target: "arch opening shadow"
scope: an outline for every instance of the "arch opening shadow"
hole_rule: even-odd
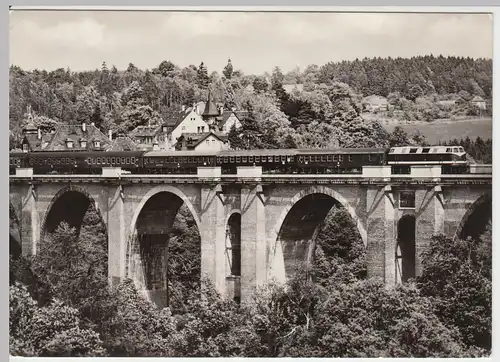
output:
[[[81,192],[72,190],[68,190],[61,194],[54,202],[51,206],[45,220],[44,227],[42,231],[42,240],[46,234],[53,233],[62,222],[65,222],[76,229],[77,235],[79,235],[83,219],[91,204],[91,199],[86,195]]]
[[[320,193],[312,193],[302,198],[294,204],[286,216],[278,234],[278,241],[277,246],[281,248],[277,253],[281,252],[282,256],[279,258],[283,260],[282,272],[285,275],[278,275],[278,278],[284,281],[291,277],[300,269],[313,262],[314,252],[316,245],[315,241],[320,227],[323,223],[332,209],[345,210],[342,204],[337,200],[331,196]]]
[[[465,216],[461,227],[458,231],[457,236],[461,239],[465,239],[469,237],[475,240],[478,239],[485,230],[487,225],[492,219],[492,201],[489,195],[481,198],[474,204],[472,205],[470,210]]]
[[[160,307],[178,307],[185,301],[187,290],[200,279],[201,271],[201,240],[198,228],[193,216],[186,205],[180,197],[172,193],[164,191],[155,194],[148,199],[140,211],[135,225],[132,243],[127,256],[129,269],[128,273],[148,299]]]
[[[241,269],[241,213],[234,213],[229,216],[226,228],[226,256],[228,268],[230,275],[228,276],[226,289],[233,300],[239,303],[241,299],[241,287],[240,283]]]
[[[411,215],[404,215],[398,222],[397,231],[396,262],[396,280],[398,283],[405,282],[412,278],[415,278],[415,273],[416,250],[415,241],[415,216]]]

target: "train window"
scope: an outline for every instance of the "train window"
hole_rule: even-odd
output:
[[[299,162],[303,162],[304,161],[304,157],[303,156],[299,156]]]
[[[111,163],[114,164],[116,163],[116,158],[114,157],[111,158]]]
[[[419,149],[415,148],[410,148],[409,154],[410,153],[417,153],[417,150]]]
[[[371,153],[370,155],[369,153],[368,158],[369,162],[371,162],[373,158]]]
[[[422,151],[422,153],[429,153],[430,152],[430,148],[423,148]]]
[[[21,164],[21,160],[20,159],[16,159],[16,165],[20,165]]]
[[[45,159],[43,161],[44,164],[47,164],[47,161],[49,160]]]
[[[327,155],[327,162],[332,162],[332,155]]]
[[[254,158],[253,156],[249,156],[248,159],[248,160],[251,164],[252,162],[253,164]]]
[[[260,156],[255,156],[255,162],[260,162]]]
[[[315,161],[318,162],[320,162],[320,156],[318,155],[315,156]]]
[[[130,164],[130,157],[126,157],[126,164]]]
[[[454,147],[453,150],[454,154],[455,153],[459,152],[457,147]]]
[[[33,159],[29,159],[29,164],[32,165],[33,165]]]
[[[459,147],[459,152],[464,152],[464,148],[463,147]]]
[[[289,162],[294,162],[295,160],[295,156],[291,156],[289,159]]]
[[[224,158],[224,163],[228,163],[228,158],[226,155]]]
[[[230,156],[230,163],[234,163],[235,161],[235,157],[234,156]]]
[[[353,156],[352,155],[348,155],[348,161],[351,162],[352,162],[353,158]]]
[[[444,151],[448,153],[453,151],[452,150],[451,148],[446,148],[446,151]]]
[[[131,157],[131,163],[134,164],[136,163],[136,158],[135,157]]]
[[[187,162],[189,163],[193,163],[193,157],[187,157]]]
[[[413,191],[401,191],[399,194],[399,207],[402,208],[415,208],[415,192]]]
[[[240,156],[236,156],[236,162],[239,163],[241,162],[241,157]]]
[[[101,164],[101,158],[98,157],[97,160],[97,164]]]
[[[222,158],[221,157],[217,157],[217,164],[221,164],[222,162]]]
[[[268,162],[273,162],[273,156],[268,156]],[[274,156],[274,162],[279,162],[279,156]]]
[[[394,151],[394,148],[391,148],[389,152],[390,153],[394,153],[395,149]]]
[[[242,162],[245,163],[247,163],[247,157],[245,156],[242,157]]]
[[[339,161],[342,162],[343,160],[343,155],[339,155]]]
[[[122,157],[121,160],[121,164],[125,164],[125,157]]]
[[[338,160],[338,156],[337,155],[333,155],[333,161],[337,161]]]
[[[326,160],[325,156],[326,157],[327,156],[322,155],[321,158],[321,162],[325,162]]]

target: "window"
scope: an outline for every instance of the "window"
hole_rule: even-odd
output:
[[[230,156],[230,163],[234,163],[235,161],[235,157],[234,156]]]
[[[391,148],[389,152],[390,153],[394,153],[395,149],[394,151],[394,148]]]
[[[430,148],[423,148],[422,151],[422,153],[429,153],[430,152]]]
[[[327,162],[332,162],[332,155],[327,155]]]
[[[342,162],[343,160],[343,155],[339,155],[339,161]]]
[[[167,127],[163,127],[162,129],[165,134],[167,131]]]
[[[28,151],[28,144],[26,143],[24,144],[23,145],[23,151]]]
[[[215,139],[212,139],[212,144],[215,144]]]
[[[325,157],[327,156],[322,155],[321,158],[321,162],[325,162],[326,161]]]
[[[206,144],[209,145],[210,145],[210,140],[206,140]]]
[[[95,141],[94,143],[94,147],[98,148],[99,146],[100,148],[100,141]]]
[[[249,156],[248,159],[248,160],[251,164],[252,162],[253,164],[254,158],[253,156]]]
[[[352,155],[348,155],[348,161],[351,162],[352,162],[353,158],[353,156]]]
[[[416,151],[419,149],[415,148],[410,148],[410,152],[408,152],[413,154],[418,152]]]
[[[446,148],[446,152],[448,153],[453,152],[451,150],[453,149],[450,148]]]
[[[185,126],[182,126],[182,130],[185,130]]]
[[[333,155],[333,161],[337,161],[338,160],[338,156],[337,155]]]
[[[73,148],[73,141],[67,141],[67,148]]]
[[[457,147],[454,147],[453,150],[454,153],[458,153],[459,152]]]
[[[121,164],[125,164],[125,157],[122,157],[121,160]]]
[[[97,164],[101,164],[101,158],[97,158]]]
[[[401,191],[399,194],[399,207],[402,208],[415,208],[415,192],[413,191]]]
[[[369,154],[368,157],[369,162],[373,161],[372,160],[372,154]]]
[[[260,156],[255,156],[255,162],[260,162]]]
[[[204,132],[204,126],[201,126],[201,132]]]

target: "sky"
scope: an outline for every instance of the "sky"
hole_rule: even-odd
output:
[[[209,71],[221,71],[230,57],[234,67],[246,74],[261,74],[278,66],[285,72],[298,66],[302,69],[311,64],[322,65],[330,61],[350,60],[367,57],[407,57],[430,54],[493,58],[493,16],[486,14],[336,13],[190,12],[90,11],[39,11],[15,10],[10,12],[10,63],[27,70],[67,68],[77,71],[99,69],[103,61],[123,71],[131,63],[142,69],[152,69],[165,60],[169,60],[179,66],[198,65],[203,61]]]

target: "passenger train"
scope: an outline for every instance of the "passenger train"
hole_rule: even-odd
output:
[[[263,173],[292,174],[312,174],[361,173],[364,166],[389,165],[395,174],[409,174],[411,165],[441,165],[444,173],[467,173],[469,162],[463,147],[455,146],[441,146],[419,147],[407,146],[388,148],[312,149],[273,149],[208,151],[204,152],[194,151],[128,151],[116,152],[94,151],[56,151],[10,152],[10,174],[15,174],[17,168],[33,168],[34,174],[101,174],[103,167],[118,167],[133,174],[196,174],[197,166],[219,166],[224,174],[236,174],[237,166],[261,166]]]

